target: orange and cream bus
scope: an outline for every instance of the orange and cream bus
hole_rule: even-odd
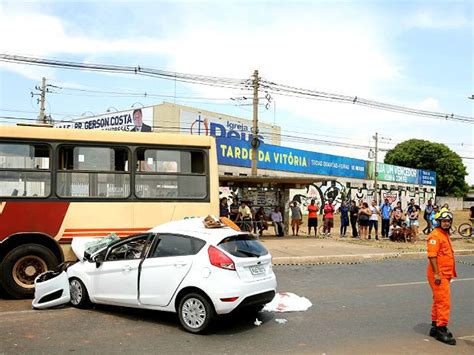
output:
[[[0,285],[5,292],[15,298],[30,297],[34,291],[34,279],[41,273],[56,266],[59,262],[74,258],[69,245],[73,237],[101,237],[113,232],[121,237],[142,232],[162,223],[191,216],[218,215],[218,171],[215,141],[213,137],[155,133],[120,132],[33,127],[0,126]]]

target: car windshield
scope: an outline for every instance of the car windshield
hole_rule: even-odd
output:
[[[225,238],[217,245],[227,252],[234,256],[239,257],[259,257],[268,254],[268,252],[264,246],[260,242],[257,238],[251,235],[246,234],[242,235],[237,235]]]

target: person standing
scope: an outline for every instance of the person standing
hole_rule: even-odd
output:
[[[390,217],[393,210],[392,206],[389,202],[388,198],[384,198],[384,203],[380,206],[380,210],[382,221],[382,233],[381,233],[383,238],[387,238],[389,237],[388,232],[389,234],[390,222]]]
[[[450,298],[450,283],[453,278],[457,277],[455,266],[455,260],[449,232],[453,221],[453,214],[449,211],[444,211],[437,214],[436,219],[439,224],[429,235],[427,241],[427,253],[428,259],[427,276],[433,295],[433,299],[431,315],[432,325],[429,335],[444,343],[451,345],[455,345],[456,341],[452,334],[447,328],[450,318],[451,299]]]
[[[369,222],[370,217],[372,213],[369,207],[367,202],[363,202],[359,209],[359,217],[360,237],[362,239],[367,239]]]
[[[419,215],[419,209],[417,205],[414,205],[412,211],[408,216],[410,221],[410,227],[412,231],[412,242],[415,243],[418,241],[418,231],[419,223],[418,219]]]
[[[229,217],[229,214],[228,201],[226,197],[223,197],[220,202],[220,217]]]
[[[345,201],[342,201],[340,206],[339,209],[341,221],[340,222],[340,237],[344,237],[346,236],[347,226],[349,226],[349,207]]]
[[[351,203],[349,212],[350,216],[350,222],[352,229],[352,236],[353,238],[357,238],[358,236],[358,230],[357,225],[359,212],[359,208],[356,204],[355,200],[352,200]]]
[[[292,217],[291,224],[293,236],[298,236],[299,230],[299,228],[302,223],[302,214],[301,210],[296,201],[294,201],[290,204],[290,208]]]
[[[379,240],[378,235],[378,216],[380,213],[379,209],[376,204],[376,200],[373,200],[370,207],[369,208],[371,212],[371,214],[369,218],[369,224],[368,239],[371,239],[371,232],[373,228],[375,231],[375,240]]]
[[[313,199],[312,199],[310,204],[307,208],[308,212],[308,238],[311,234],[311,228],[314,228],[315,236],[316,238],[317,234],[318,221],[317,218],[317,212],[319,211],[319,207],[315,204],[315,200]]]
[[[324,236],[330,236],[331,228],[332,228],[334,224],[333,217],[335,209],[332,203],[334,201],[330,198],[324,206],[323,211],[323,232]]]
[[[423,229],[423,233],[427,234],[431,232],[433,228],[430,216],[433,211],[434,205],[433,207],[432,201],[433,200],[429,199],[425,208],[423,217],[426,222],[426,226],[424,230]]]
[[[403,222],[403,210],[400,201],[398,201],[395,208],[394,209],[392,215],[393,221],[397,223],[397,225],[401,227]]]
[[[284,235],[284,228],[282,215],[279,206],[276,206],[274,210],[271,214],[271,220],[272,220],[276,236],[283,237]]]

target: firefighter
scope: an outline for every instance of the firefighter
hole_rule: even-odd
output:
[[[453,214],[447,210],[443,210],[436,214],[435,218],[439,225],[429,235],[427,241],[428,260],[427,277],[433,294],[432,315],[431,313],[432,327],[429,335],[442,342],[451,345],[455,345],[456,341],[452,334],[447,327],[449,321],[451,301],[450,300],[450,283],[452,278],[456,276],[454,253],[451,243],[449,232],[453,219]]]

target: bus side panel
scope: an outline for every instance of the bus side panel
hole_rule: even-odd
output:
[[[3,207],[0,212],[0,241],[14,234],[19,233],[31,232],[40,233],[54,237],[59,233],[69,207],[69,202],[64,202],[60,201],[56,202],[30,201],[9,201],[1,203]]]
[[[79,202],[71,202],[64,224],[65,228],[59,244],[69,244],[63,247],[64,254],[66,260],[73,260],[76,258],[71,249],[70,244],[73,238],[90,237],[104,237],[111,233],[114,233],[121,237],[143,232],[150,228],[149,222],[143,225],[137,225],[133,223],[132,215],[134,202],[120,202],[116,201],[106,202]]]
[[[161,224],[176,220],[184,219],[185,218],[206,216],[210,214],[217,216],[214,208],[212,208],[209,202],[149,202],[145,203],[136,203],[133,205],[134,219],[134,226],[148,226],[150,229]]]

